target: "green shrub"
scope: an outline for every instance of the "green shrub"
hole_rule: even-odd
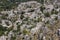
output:
[[[2,26],[1,24],[0,27],[0,36],[2,36],[3,35],[6,30],[7,32],[7,28]]]
[[[50,17],[50,15],[47,11],[47,13],[44,13],[45,17]]]

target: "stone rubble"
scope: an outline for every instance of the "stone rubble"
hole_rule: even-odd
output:
[[[54,30],[54,26],[52,26],[52,25],[55,25],[60,20],[60,12],[59,12],[60,8],[57,9],[55,9],[55,6],[52,4],[47,5],[47,4],[42,5],[42,4],[35,1],[29,1],[29,2],[25,2],[18,5],[18,7],[16,9],[13,9],[9,11],[2,11],[0,12],[0,21],[2,21],[2,23],[0,23],[0,25],[2,25],[3,27],[7,27],[7,29],[8,29],[7,31],[5,31],[7,33],[3,35],[0,37],[0,40],[14,40],[15,37],[15,40],[47,40],[47,39],[51,39],[52,40],[51,35],[55,35],[55,34],[53,34],[54,32],[53,30]],[[41,11],[41,6],[46,8],[42,8],[43,12]],[[59,32],[58,32],[60,36],[60,29]],[[8,37],[6,38],[5,35]],[[58,29],[55,29],[55,31]],[[52,11],[54,9],[54,11]],[[7,22],[7,24],[5,22]],[[55,39],[53,38],[53,40]],[[57,33],[56,33],[57,36]],[[8,25],[8,24],[10,24]],[[51,25],[49,26],[49,25]],[[8,31],[8,30],[10,30]],[[48,37],[50,37],[48,38]],[[47,26],[46,25],[47,25]],[[56,26],[57,27],[57,26]],[[53,32],[52,32],[53,31]],[[58,37],[59,37],[59,36]]]

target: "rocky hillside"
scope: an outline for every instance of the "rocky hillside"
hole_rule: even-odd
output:
[[[53,3],[47,3],[51,1],[49,1],[46,3],[40,3],[36,1],[30,1],[28,2],[24,2],[19,4],[17,8],[12,9],[9,11],[1,11],[0,14],[0,40],[60,40],[59,37],[60,39],[60,5],[57,3],[56,2],[52,4]]]

